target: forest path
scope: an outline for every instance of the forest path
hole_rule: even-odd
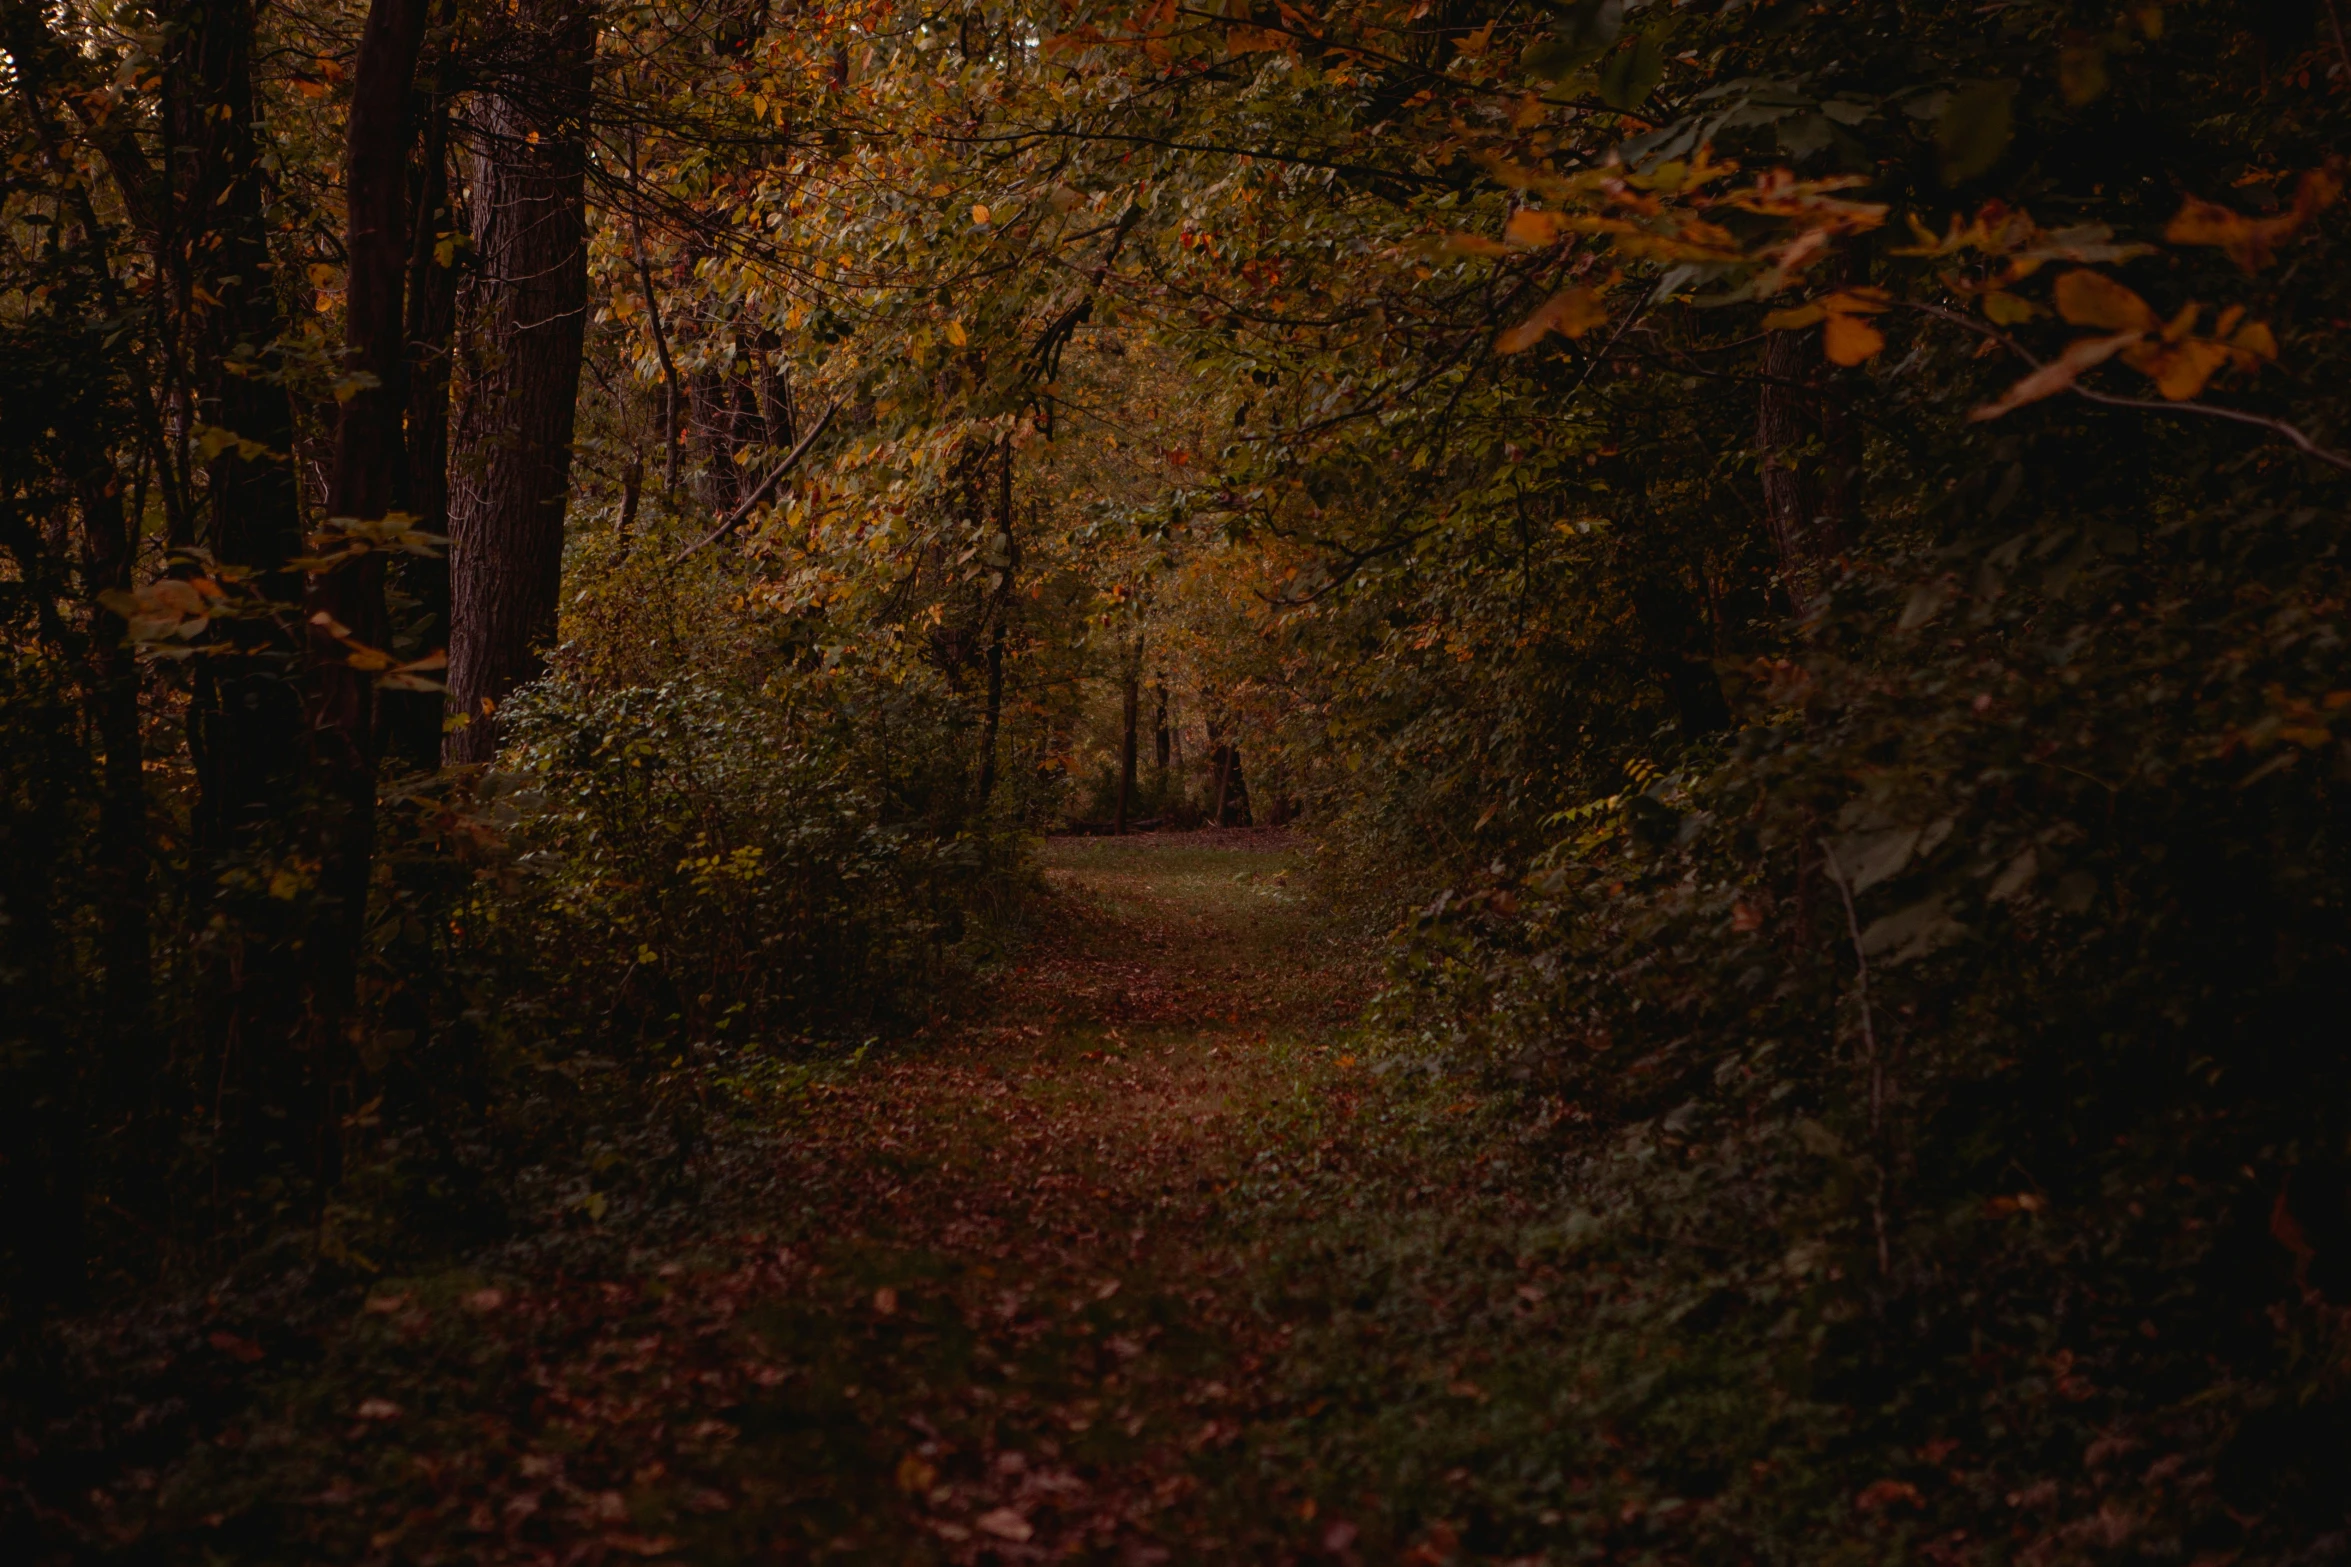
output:
[[[1509,1236],[1528,1211],[1491,1179],[1495,1142],[1460,1089],[1359,1063],[1346,1030],[1371,991],[1370,954],[1331,935],[1303,889],[1300,847],[1279,833],[1056,841],[1043,858],[1053,897],[1041,934],[980,1016],[952,1032],[805,1080],[777,1098],[778,1135],[724,1157],[706,1208],[657,1238],[615,1211],[599,1263],[554,1245],[475,1273],[387,1285],[322,1367],[287,1398],[270,1500],[238,1509],[198,1467],[168,1488],[195,1505],[232,1505],[214,1540],[259,1556],[386,1562],[1002,1562],[1451,1561],[1469,1479],[1508,1437],[1467,1372],[1492,1360],[1471,1338],[1518,1331],[1530,1308]],[[1533,1416],[1546,1420],[1557,1377],[1537,1367]],[[1500,1271],[1473,1279],[1458,1259],[1488,1255]]]

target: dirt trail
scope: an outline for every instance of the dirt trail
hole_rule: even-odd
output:
[[[269,1499],[212,1496],[220,1549],[357,1561],[1182,1561],[1351,1559],[1354,1534],[1284,1477],[1243,1461],[1252,1432],[1291,1416],[1267,1375],[1290,1331],[1251,1267],[1268,1228],[1329,1203],[1359,1077],[1340,1037],[1368,989],[1361,956],[1324,935],[1301,888],[1297,847],[1277,834],[1057,842],[1045,854],[1056,903],[1043,937],[980,1023],[815,1082],[796,1100],[757,1198],[728,1202],[697,1235],[588,1277],[526,1269],[387,1287],[279,1427],[245,1438],[284,1446]],[[181,1508],[207,1504],[202,1466],[173,1484]]]

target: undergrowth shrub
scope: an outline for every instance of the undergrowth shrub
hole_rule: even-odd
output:
[[[2057,507],[2029,524],[1982,509],[1850,576],[1789,657],[1756,664],[1735,738],[1559,821],[1569,835],[1522,875],[1494,875],[1424,910],[1403,963],[1416,1028],[1523,1091],[1548,1121],[1574,1205],[1561,1226],[1597,1296],[1569,1358],[1597,1370],[1585,1406],[1623,1450],[1582,1456],[1634,1468],[1647,1506],[1680,1497],[1671,1537],[1772,1560],[1863,1559],[2321,1561],[2351,1549],[2342,1482],[2351,1465],[2351,1073],[2343,1022],[2351,995],[2351,850],[2342,827],[2350,769],[2339,513],[2251,504],[2139,514]],[[1646,1539],[1626,1521],[1592,1517],[1596,1536]]]
[[[1006,903],[1012,889],[1012,840],[961,820],[960,777],[949,715],[918,693],[882,684],[844,696],[803,679],[737,692],[687,676],[661,686],[600,693],[550,682],[514,705],[515,746],[500,799],[513,813],[511,871],[484,905],[485,938],[529,980],[512,1003],[552,1038],[583,1031],[790,1043],[917,1021],[952,979],[971,913]]]
[[[665,1201],[700,1186],[717,1125],[822,1060],[919,1027],[995,957],[1031,887],[1017,832],[977,810],[968,782],[968,721],[949,693],[924,678],[848,660],[817,668],[737,666],[635,685],[583,677],[576,663],[519,692],[501,709],[507,745],[498,767],[475,779],[433,779],[394,803],[378,898],[382,989],[416,994],[412,1007],[384,1003],[377,1048],[389,1099],[377,1154],[345,1194],[339,1217],[356,1236],[440,1214],[460,1231],[503,1228],[512,1209],[581,1208],[594,1220],[614,1201]]]

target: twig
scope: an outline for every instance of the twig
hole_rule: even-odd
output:
[[[2191,400],[2171,401],[2121,397],[2092,390],[2076,381],[2068,384],[2066,390],[2092,403],[2153,413],[2205,416],[2264,429],[2287,440],[2305,454],[2340,471],[2351,473],[2351,457],[2322,447],[2295,426],[2287,422],[2238,410]],[[1955,310],[1922,302],[1906,301],[1907,308],[1950,321],[2001,344],[2030,367],[2039,369],[2043,363],[2007,333]]]
[[[1885,1178],[1885,1161],[1882,1146],[1884,1072],[1875,1032],[1869,989],[1869,970],[1853,891],[1829,839],[1819,840],[1826,868],[1841,897],[1847,917],[1849,933],[1857,964],[1856,992],[1860,1005],[1865,1061],[1869,1074],[1870,1134],[1877,1166],[1877,1184],[1870,1197],[1881,1275],[1890,1277],[1890,1247],[1887,1235],[1882,1200]]]
[[[734,531],[768,495],[779,481],[785,477],[825,431],[841,404],[837,401],[829,406],[810,431],[756,489],[712,532],[680,552],[672,563],[680,562]]]

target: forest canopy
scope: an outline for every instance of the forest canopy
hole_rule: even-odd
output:
[[[0,1341],[21,1432],[91,1393],[52,1374],[91,1323],[236,1286],[344,1312],[380,1278],[521,1236],[690,1208],[766,1095],[913,1051],[976,1006],[1018,1005],[1046,837],[1292,826],[1312,847],[1310,884],[1388,975],[1358,1028],[1392,1080],[1491,1097],[1488,1155],[1541,1173],[1520,1205],[1579,1298],[1529,1373],[1563,1402],[1483,1438],[1474,1503],[1385,1474],[1376,1559],[2322,1562],[2351,1553],[2351,1166],[2344,511],[2351,450],[2343,193],[2351,55],[2337,1],[1379,0],[908,5],[898,0],[5,0],[0,285]],[[111,1538],[86,1499],[157,1456],[117,1431],[0,1497],[65,1560]]]

